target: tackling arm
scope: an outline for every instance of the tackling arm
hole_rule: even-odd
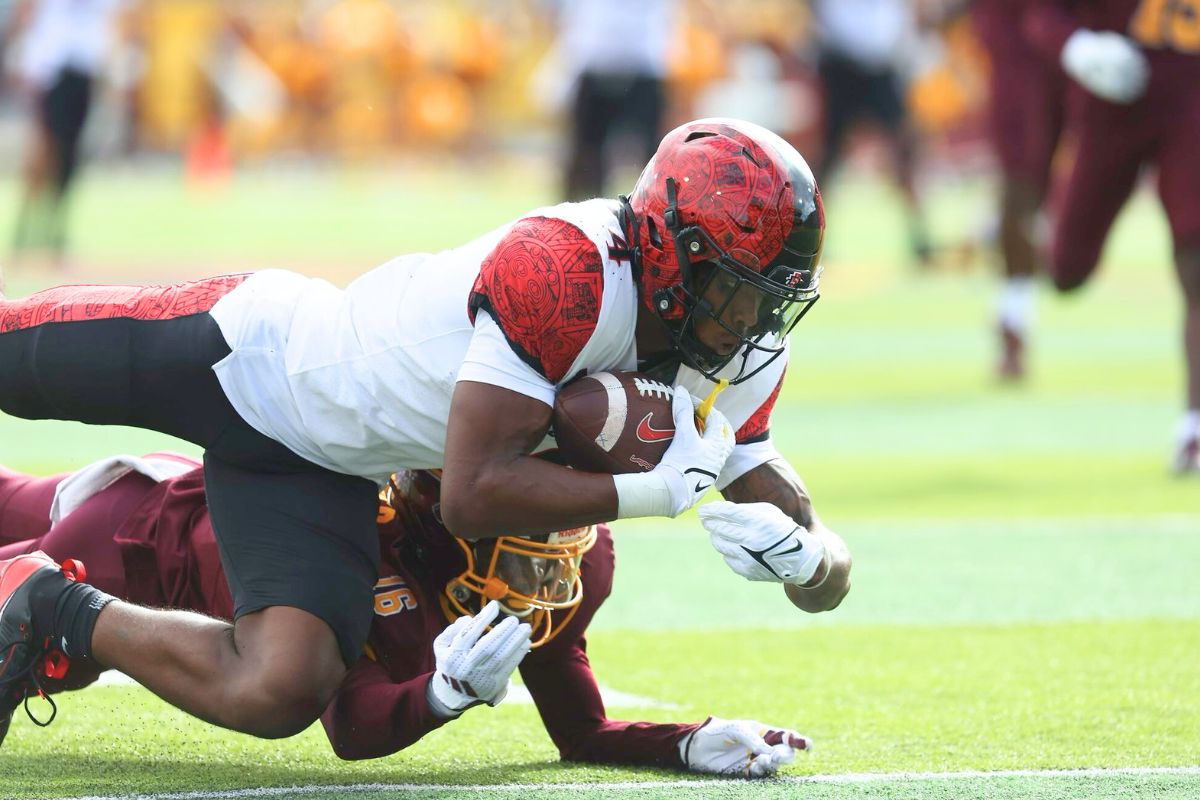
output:
[[[582,637],[568,646],[544,653],[540,650],[528,656],[520,668],[524,680],[536,704],[547,731],[557,747],[563,760],[589,762],[655,766],[685,769],[677,744],[685,736],[698,728],[699,724],[683,724],[615,721],[607,719],[601,695],[587,658],[585,641]]]
[[[383,757],[404,749],[447,721],[434,714],[426,698],[426,688],[432,673],[425,673],[399,683],[393,681],[384,666],[364,656],[348,671],[332,701],[321,716],[321,721],[334,752],[342,759],[353,760]]]
[[[784,459],[774,459],[751,470],[728,485],[722,493],[727,500],[737,503],[767,502],[781,509],[798,524],[820,537],[825,546],[825,556],[811,579],[804,585],[784,584],[785,594],[796,607],[810,613],[832,610],[838,606],[849,590],[852,559],[844,540],[822,524],[816,515],[810,498],[804,484]]]

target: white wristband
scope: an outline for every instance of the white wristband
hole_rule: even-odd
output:
[[[672,517],[676,515],[674,501],[661,473],[657,470],[645,473],[615,474],[613,478],[618,498],[618,519],[658,516],[663,517]]]
[[[454,719],[461,715],[465,709],[455,709],[438,695],[438,687],[440,683],[440,676],[435,672],[430,678],[426,686],[426,700],[432,714],[442,720],[449,720]]]

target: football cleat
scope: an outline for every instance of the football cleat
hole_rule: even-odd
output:
[[[1190,474],[1200,474],[1200,437],[1194,436],[1181,441],[1172,462],[1172,473],[1178,476]]]
[[[1019,381],[1025,375],[1024,352],[1024,340],[1022,335],[1011,327],[1002,324],[999,328],[1001,351],[1000,361],[997,365],[997,377],[1002,381],[1008,382]]]
[[[68,661],[60,651],[50,648],[48,639],[35,633],[32,616],[32,598],[35,584],[51,575],[61,575],[72,582],[80,579],[86,574],[81,563],[69,560],[60,565],[40,550],[0,562],[0,743],[6,733],[14,711],[23,701],[30,717],[37,725],[49,725],[57,709],[41,687],[40,678],[61,678],[67,673]],[[41,696],[51,704],[51,716],[43,722],[29,711],[28,700],[31,695]]]

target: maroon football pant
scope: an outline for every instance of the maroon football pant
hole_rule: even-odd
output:
[[[1022,42],[1019,31],[1011,34],[1017,41],[1006,43],[1008,49],[1002,53],[989,49],[993,62],[1004,66],[993,69],[990,77],[989,130],[992,145],[1004,176],[1028,186],[1041,198],[1045,197],[1054,156],[1062,130],[1067,92],[1065,78],[1055,65],[1046,63],[1037,51]]]
[[[1080,107],[1077,159],[1064,194],[1053,246],[1051,276],[1056,287],[1064,291],[1080,287],[1094,271],[1115,217],[1132,193],[1142,166],[1157,167],[1159,196],[1167,216],[1176,252],[1200,247],[1200,136],[1200,59],[1188,59],[1172,54],[1151,55],[1153,76],[1145,97],[1130,106],[1119,106],[1089,96]]]

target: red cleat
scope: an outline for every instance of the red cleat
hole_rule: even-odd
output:
[[[66,674],[67,662],[64,656],[49,647],[49,642],[35,633],[32,617],[33,586],[46,575],[60,574],[73,581],[84,572],[79,562],[69,562],[66,569],[42,552],[38,551],[0,562],[0,743],[6,733],[14,710],[31,693],[43,695],[38,678],[54,675],[60,677]]]

